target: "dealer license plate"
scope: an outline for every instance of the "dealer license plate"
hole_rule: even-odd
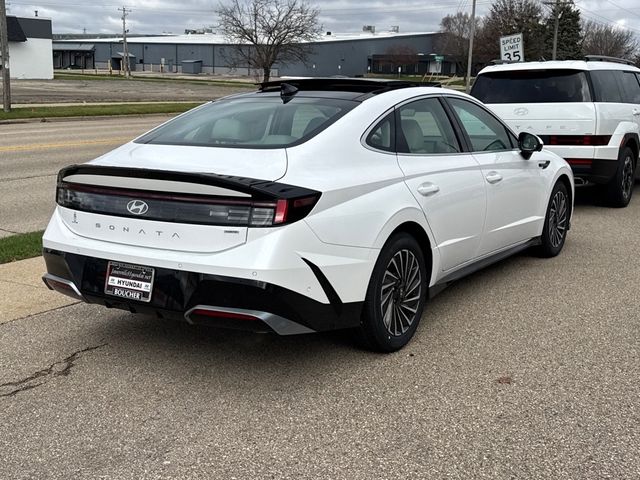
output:
[[[104,292],[109,295],[142,302],[150,302],[153,288],[154,276],[155,271],[154,268],[124,263],[110,261],[108,265]]]

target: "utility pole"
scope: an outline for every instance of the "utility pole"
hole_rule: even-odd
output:
[[[123,61],[123,65],[125,77],[130,78],[131,74],[130,69],[130,62],[128,49],[127,38],[126,17],[132,11],[124,6],[123,5],[122,9],[117,9],[122,12],[123,32],[123,52],[124,56]]]
[[[559,21],[562,16],[563,11],[556,14],[556,15],[554,31],[553,46],[552,55],[552,60],[556,60],[557,54],[557,43],[558,39]]]
[[[8,39],[7,20],[5,0],[0,0],[0,72],[2,77],[3,107],[4,112],[11,112],[11,107],[10,80],[9,57]]]
[[[469,43],[468,60],[466,80],[466,93],[470,93],[470,88],[472,65],[472,59],[473,49],[475,30],[475,18],[476,4],[476,0],[473,0],[472,7],[470,34]]]
[[[565,3],[559,0],[555,0],[555,2],[543,2],[543,4],[548,6],[555,10],[555,17],[554,32],[552,52],[552,60],[556,60],[557,56],[557,49],[559,26],[559,21],[563,13],[560,9],[561,6],[565,5]]]

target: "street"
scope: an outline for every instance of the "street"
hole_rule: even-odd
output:
[[[0,238],[17,233],[25,233],[45,228],[55,204],[55,194],[56,174],[62,167],[76,163],[82,163],[97,157],[130,140],[170,118],[169,114],[168,115],[113,117],[106,119],[71,120],[36,123],[21,123],[0,125],[0,221]]]
[[[151,102],[184,101],[203,102],[240,92],[250,91],[253,87],[249,81],[246,87],[239,85],[208,84],[203,81],[141,81],[86,79],[57,79],[53,80],[14,80],[11,87],[12,99],[15,104],[37,104],[79,102]]]

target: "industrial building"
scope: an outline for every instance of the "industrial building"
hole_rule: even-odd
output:
[[[53,66],[51,54],[52,48],[52,25],[50,19],[38,17],[28,18],[12,16],[7,16],[7,21],[9,56],[9,65],[11,78],[18,79],[53,79]]]
[[[283,65],[274,65],[272,76],[327,76],[338,75],[353,76],[371,73],[395,73],[400,69],[403,74],[417,74],[432,73],[455,74],[455,63],[437,53],[439,33],[398,33],[397,28],[388,32],[375,32],[374,27],[365,27],[364,31],[353,34],[336,34],[328,32],[312,44],[313,51],[305,64],[299,62]],[[234,47],[220,35],[209,33],[199,34],[170,35],[129,38],[127,42],[131,71],[142,71],[244,75],[252,75],[247,66],[236,66],[232,60]],[[119,70],[123,69],[124,51],[122,39],[91,39],[56,41],[53,45],[53,56],[56,68],[114,69]]]

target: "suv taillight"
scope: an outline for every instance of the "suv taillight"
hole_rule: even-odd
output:
[[[586,146],[601,146],[608,145],[611,135],[550,135],[548,138],[548,145]]]

